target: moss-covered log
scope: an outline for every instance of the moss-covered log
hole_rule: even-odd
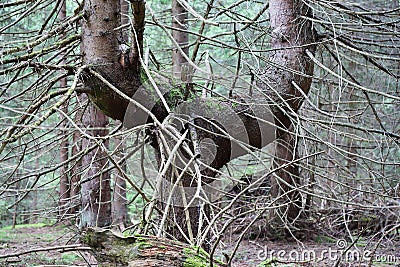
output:
[[[207,253],[200,248],[190,247],[186,244],[168,239],[151,236],[140,235],[130,236],[123,236],[109,230],[105,230],[98,228],[87,228],[83,233],[81,237],[81,242],[91,247],[95,258],[97,259],[99,266],[106,267],[116,266],[139,267],[209,267],[209,258]],[[221,267],[226,266],[222,263],[215,263],[214,267]]]

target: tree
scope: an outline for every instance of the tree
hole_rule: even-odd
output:
[[[125,66],[117,63],[118,46],[117,38],[112,37],[111,29],[117,28],[118,16],[108,17],[100,23],[94,23],[93,21],[104,16],[101,12],[112,10],[116,3],[110,3],[108,7],[103,10],[92,10],[90,6],[85,7],[91,15],[84,27],[83,44],[85,53],[90,54],[86,56],[86,63],[93,65],[94,59],[97,66],[93,69],[105,79],[116,87],[109,92],[115,95],[112,100],[118,99],[123,103],[127,102],[116,90],[120,90],[128,96],[132,96],[137,89],[133,88],[131,84],[126,84],[126,80],[137,83],[139,74],[137,69],[133,71]],[[284,99],[284,103],[296,111],[300,106],[303,97],[297,88],[302,88],[305,95],[308,91],[311,83],[312,65],[306,54],[305,48],[284,50],[272,56],[272,61],[281,66],[291,70],[272,69],[265,70],[268,75],[260,76],[263,81],[269,75],[274,80],[277,86],[272,86],[272,90],[278,91],[271,98],[274,103],[279,103],[278,99]],[[310,23],[305,20],[298,23],[291,23],[302,15],[308,15],[307,7],[300,2],[282,1],[270,2],[271,18],[271,24],[277,31],[272,43],[275,49],[296,45],[301,46],[313,43],[313,35]],[[195,129],[190,129],[192,147],[198,147],[203,139],[211,139],[216,143],[217,151],[211,162],[211,169],[207,169],[202,172],[203,178],[197,176],[197,182],[191,178],[183,179],[184,187],[189,187],[193,184],[197,184],[201,178],[201,183],[210,183],[213,177],[218,173],[213,170],[218,170],[233,158],[241,155],[245,152],[239,148],[229,154],[231,143],[225,138],[219,138],[217,134],[223,134],[211,123],[206,118],[197,120],[193,117],[187,121],[193,120]],[[282,165],[292,162],[295,154],[294,150],[295,138],[290,134],[284,133],[291,128],[290,120],[281,107],[275,111],[278,141],[276,166],[278,170]],[[87,82],[91,88],[93,101],[109,115],[120,119],[124,114],[124,110],[113,110],[115,103],[110,103],[110,97],[104,98],[104,84],[96,78],[90,78]],[[240,118],[251,135],[246,133],[250,145],[259,148],[263,145],[260,140],[262,134],[257,121],[244,114],[244,118]],[[185,225],[190,222],[190,218],[198,218],[201,212],[193,210],[193,215],[189,212],[175,217],[181,229],[191,229],[195,233],[199,233],[198,221],[193,225]],[[295,187],[298,183],[298,173],[295,166],[290,164],[285,169],[279,170],[277,176]],[[178,14],[175,23],[182,32],[186,10],[179,4],[175,3],[173,7],[174,14]],[[178,53],[174,52],[174,72],[181,73],[182,64],[187,62],[183,50]],[[163,120],[170,109],[163,96],[158,93],[164,106],[160,105],[154,113],[159,120]],[[288,200],[294,202],[289,209],[289,217],[292,221],[298,214],[299,206],[298,197],[288,194]],[[186,43],[187,35],[174,30],[174,40],[180,45]],[[278,181],[274,187],[276,197],[286,193],[287,189],[278,189],[283,186]],[[218,111],[205,105],[208,100],[198,99],[200,105],[211,113],[218,113]],[[184,236],[193,238],[193,234],[186,230],[180,240],[185,240]],[[188,105],[192,116],[198,115],[198,110]],[[156,149],[160,150],[159,139],[152,142]],[[238,108],[232,109],[239,114],[244,108],[240,103]],[[129,64],[138,66],[138,62],[129,61]],[[315,46],[311,45],[308,50],[315,51]],[[85,33],[86,31],[92,33],[97,31],[102,34],[93,34]],[[299,7],[299,13],[291,12]],[[297,75],[292,74],[293,70],[299,71]],[[299,28],[302,35],[298,39]],[[210,147],[197,153],[201,154]],[[119,104],[119,108],[128,104]],[[92,47],[100,42],[103,44]],[[108,36],[104,39],[105,31]],[[290,13],[284,17],[280,15]],[[174,236],[179,235],[175,231]],[[121,81],[120,77],[126,78]],[[96,41],[100,36],[101,40]],[[93,2],[93,7],[97,6]]]
[[[314,55],[316,49],[315,40],[315,33],[309,20],[312,16],[311,8],[303,1],[291,0],[273,0],[269,1],[270,23],[272,31],[271,48],[269,59],[271,63],[259,76],[258,85],[267,96],[273,110],[275,123],[277,127],[274,163],[274,168],[278,170],[273,173],[271,195],[288,204],[278,216],[282,219],[288,219],[291,224],[298,218],[302,205],[301,197],[297,189],[301,183],[299,168],[296,162],[299,158],[297,147],[298,142],[295,128],[297,123],[292,114],[297,112],[301,106],[305,95],[309,92],[312,80],[314,64],[307,54],[306,50]]]
[[[84,127],[77,122],[77,94],[85,94],[106,116],[125,122],[120,135],[145,135],[135,141],[127,139],[126,163],[138,166],[144,174],[153,163],[155,170],[148,175],[131,175],[129,169],[123,177],[140,199],[142,205],[134,216],[144,215],[140,222],[131,226],[134,232],[171,237],[199,246],[211,241],[210,232],[215,239],[210,247],[211,259],[222,237],[238,219],[248,223],[241,233],[238,243],[259,224],[274,226],[266,231],[281,234],[277,229],[281,226],[293,234],[307,233],[307,224],[300,224],[306,209],[314,231],[322,220],[331,235],[352,233],[344,237],[352,238],[361,233],[348,227],[359,214],[372,214],[382,207],[393,208],[386,203],[398,200],[398,124],[399,52],[396,2],[389,6],[386,1],[313,1],[309,0],[234,1],[178,1],[177,17],[187,14],[187,26],[180,23],[171,26],[171,3],[167,1],[133,2],[130,20],[121,24],[119,1],[92,0],[69,8],[64,22],[56,21],[55,3],[45,0],[2,3],[0,30],[5,41],[2,49],[1,84],[0,94],[1,122],[0,168],[5,174],[0,189],[15,204],[25,204],[25,193],[35,188],[46,188],[47,195],[56,194],[45,187],[59,182],[54,175],[61,167],[82,165],[71,177],[89,174],[81,179],[84,193],[91,182],[107,181],[110,169],[121,169],[107,145],[114,132],[107,132],[105,116],[97,115],[94,106],[79,105],[85,121]],[[53,117],[57,112],[69,122],[65,134],[79,133],[70,145],[78,145],[80,137],[84,147],[71,154],[68,161],[58,162],[59,152],[52,148],[54,143],[59,144],[60,121]],[[172,49],[188,67],[189,79],[185,78],[185,73],[173,77],[170,70],[173,59]],[[239,183],[244,173],[248,178],[231,198],[223,197],[231,191],[229,183]],[[385,237],[398,223],[397,216],[379,232]],[[87,202],[97,205],[108,199],[99,195]],[[69,83],[65,89],[54,85],[67,76]],[[150,160],[145,160],[135,152],[139,149],[148,153]],[[275,139],[273,156],[264,147]],[[89,158],[99,165],[88,172]],[[120,31],[131,30],[132,36],[126,39]],[[44,163],[36,167],[32,162],[39,157]],[[68,102],[68,112],[62,112],[61,106]],[[21,145],[14,145],[20,139]]]
[[[106,171],[108,159],[107,154],[103,149],[108,147],[108,139],[103,144],[103,145],[85,154],[82,159],[82,165],[85,167],[84,174],[81,178],[81,204],[82,208],[80,222],[80,227],[103,227],[110,226],[112,222],[111,201],[110,172]],[[105,137],[108,133],[107,127],[108,121],[107,117],[91,103],[89,103],[83,115],[83,123],[91,136],[98,137]],[[82,145],[82,149],[88,149],[91,143],[91,139],[83,139]]]

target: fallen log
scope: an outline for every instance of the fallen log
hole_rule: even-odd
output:
[[[163,238],[152,236],[143,235],[125,236],[115,232],[98,228],[88,228],[81,234],[81,242],[92,248],[92,253],[98,262],[99,266],[106,267],[116,266],[135,267],[210,267],[209,256],[203,249],[196,247],[191,247],[184,243]],[[227,266],[221,262],[213,263],[213,267],[222,267]]]

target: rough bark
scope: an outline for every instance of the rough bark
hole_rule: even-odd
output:
[[[82,157],[82,164],[85,174],[82,178],[81,189],[82,206],[80,226],[83,228],[94,226],[102,227],[111,225],[112,221],[111,212],[111,199],[110,176],[110,172],[104,172],[103,170],[107,168],[107,157],[102,148],[98,148],[89,152]],[[87,133],[95,137],[107,136],[108,132],[107,128],[108,122],[108,118],[91,103],[89,103],[83,115],[83,123],[87,130]],[[92,143],[89,139],[85,138],[82,141],[82,146],[84,150],[92,144]],[[104,146],[108,147],[108,141],[105,141]]]
[[[140,71],[141,63],[140,58],[143,58],[143,38],[145,27],[145,2],[142,0],[137,1],[133,1],[131,6],[134,17],[133,26],[134,31],[132,37],[132,47],[130,57],[130,65],[133,71],[139,80],[140,77]]]
[[[268,95],[277,128],[276,135],[275,157],[273,167],[279,168],[272,177],[271,183],[272,187],[271,192],[272,196],[278,198],[283,202],[288,204],[285,208],[278,211],[280,217],[286,218],[291,223],[298,217],[301,207],[300,193],[294,189],[300,184],[299,169],[296,164],[290,164],[286,167],[280,168],[298,158],[296,146],[296,136],[294,132],[294,125],[290,116],[299,109],[303,100],[303,94],[308,94],[312,80],[313,64],[306,54],[307,49],[313,53],[315,52],[314,33],[311,22],[304,18],[310,15],[311,10],[300,0],[270,0],[270,23],[272,31],[271,48],[275,52],[271,52],[269,59],[271,63],[261,74],[257,84]]]
[[[189,54],[189,50],[188,41],[189,37],[187,32],[188,28],[187,25],[188,13],[186,9],[180,4],[178,0],[172,0],[172,25],[173,29],[172,31],[172,35],[178,46],[179,46],[181,50],[180,52],[178,48],[174,48],[172,53],[173,71],[173,76],[178,79],[186,82],[189,74],[188,63],[186,59],[182,54],[181,51],[188,56]]]
[[[121,14],[121,25],[126,25],[130,23],[129,17],[130,3],[126,0],[120,0]],[[121,34],[122,43],[127,44],[128,44],[130,40],[128,30],[126,29],[122,31]]]
[[[112,215],[113,219],[113,225],[116,225],[121,231],[125,229],[129,222],[127,202],[126,189],[126,182],[123,176],[116,170],[113,176],[114,181],[113,200],[112,205],[113,211]],[[117,163],[123,156],[123,151],[125,147],[123,139],[119,135],[118,137],[114,137],[115,147],[118,147],[119,153],[117,153],[115,160]],[[120,165],[122,171],[126,172],[126,162],[122,162]]]
[[[121,24],[120,11],[120,1],[113,1],[93,0],[84,2],[85,19],[82,28],[82,39],[83,63],[100,74],[118,89],[130,97],[140,85],[140,63],[138,59],[140,54],[144,27],[144,1],[135,1],[132,5],[135,16],[135,31],[134,40],[131,49],[125,44],[120,32],[114,30]],[[81,226],[105,226],[111,224],[110,173],[100,173],[105,161],[101,151],[92,151],[82,159],[82,166],[90,166],[87,176],[95,178],[82,184],[82,207]],[[107,123],[104,114],[115,119],[123,120],[128,103],[128,101],[112,90],[96,77],[88,74],[84,78],[89,98],[102,112],[98,111],[94,106],[89,105],[88,110],[84,115],[84,125],[94,127],[105,127]],[[106,133],[99,130],[94,130],[93,135],[104,136]],[[83,149],[88,146],[88,140],[84,140]],[[92,162],[91,158],[98,158]]]
[[[183,243],[169,240],[169,239],[138,235],[125,237],[107,230],[103,230],[96,228],[89,228],[83,234],[81,238],[82,242],[90,246],[95,257],[100,265],[105,267],[108,266],[152,267],[191,267],[208,266],[208,255],[201,249],[193,247],[189,247]],[[219,267],[226,266],[222,263],[214,261],[214,266]]]
[[[123,45],[120,34],[115,30],[120,24],[120,1],[113,1],[94,0],[84,2],[84,6],[85,18],[82,29],[82,39],[83,63],[98,72],[116,87],[127,95],[132,96],[134,92],[140,84],[137,68],[132,68],[129,56],[129,49]],[[90,92],[89,97],[93,103],[108,116],[115,119],[123,120],[128,103],[127,101],[106,86],[103,82],[92,76],[88,75],[85,80],[85,84]],[[137,60],[134,61],[137,65]],[[141,3],[141,1],[134,3]]]

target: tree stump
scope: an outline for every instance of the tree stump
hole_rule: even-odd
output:
[[[142,235],[127,236],[123,236],[110,230],[106,230],[98,228],[88,228],[82,233],[81,242],[91,247],[95,258],[97,259],[99,266],[104,267],[118,266],[139,267],[209,267],[209,256],[203,249],[195,247],[190,247],[186,244],[180,242],[158,237]],[[222,267],[227,266],[221,262],[217,262],[212,265],[218,267]]]

